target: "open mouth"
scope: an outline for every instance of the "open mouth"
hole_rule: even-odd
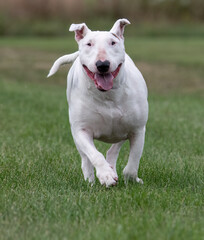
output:
[[[105,74],[99,73],[94,73],[89,70],[86,65],[83,65],[84,69],[85,69],[88,76],[94,81],[95,85],[99,90],[103,91],[107,91],[111,89],[112,89],[113,85],[113,81],[117,76],[120,70],[122,64],[123,63],[119,64],[116,70],[112,72],[108,73],[103,73]]]

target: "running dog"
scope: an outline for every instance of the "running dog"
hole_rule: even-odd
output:
[[[79,24],[72,24],[69,30],[75,32],[75,38],[79,47],[79,51],[68,55],[63,56],[56,60],[49,72],[48,77],[56,73],[60,65],[74,62],[68,74],[67,81],[67,98],[69,106],[69,120],[74,141],[82,160],[82,168],[84,179],[92,183],[95,181],[94,168],[96,169],[96,175],[102,185],[111,186],[116,184],[118,180],[118,176],[116,170],[116,163],[121,146],[128,139],[130,143],[130,152],[128,162],[123,171],[125,180],[131,179],[142,184],[144,182],[138,176],[138,171],[140,159],[143,151],[145,136],[145,128],[148,117],[147,87],[142,75],[129,56],[125,53],[124,40],[123,34],[125,26],[131,23],[126,19],[119,19],[115,23],[110,31],[92,31],[87,27],[85,23]],[[113,144],[108,151],[105,158],[96,148],[94,144],[94,139]]]

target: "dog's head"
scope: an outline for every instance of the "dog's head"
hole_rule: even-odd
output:
[[[115,23],[110,31],[92,31],[87,27],[85,23],[79,24],[72,24],[69,30],[75,32],[75,38],[79,46],[79,55],[80,61],[83,67],[85,72],[94,82],[96,86],[99,90],[105,91],[110,90],[113,86],[113,80],[116,78],[125,59],[124,39],[123,35],[125,26],[126,25],[131,23],[126,19],[118,19]]]

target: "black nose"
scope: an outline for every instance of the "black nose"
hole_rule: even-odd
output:
[[[96,66],[99,72],[101,73],[105,73],[109,70],[110,64],[111,63],[107,60],[106,60],[103,62],[99,60],[96,62]]]

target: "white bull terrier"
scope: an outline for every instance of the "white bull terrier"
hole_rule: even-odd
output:
[[[75,38],[79,46],[79,51],[68,55],[63,56],[56,60],[49,73],[48,77],[56,73],[60,65],[72,62],[74,62],[68,74],[67,83],[67,96],[69,107],[69,117],[73,138],[82,160],[82,168],[84,179],[92,183],[94,182],[94,167],[96,170],[96,174],[101,184],[107,187],[117,184],[118,178],[116,170],[116,163],[120,149],[125,140],[130,140],[130,152],[128,162],[123,171],[125,180],[131,179],[143,184],[143,181],[138,176],[139,163],[143,150],[145,135],[145,128],[148,117],[147,87],[142,75],[129,56],[125,53],[123,32],[124,33],[124,26],[131,23],[125,19],[118,19],[110,31],[92,31],[87,27],[85,23],[79,24],[72,24],[69,30],[75,32]],[[97,150],[94,144],[94,139],[113,144],[107,153],[106,158]]]

